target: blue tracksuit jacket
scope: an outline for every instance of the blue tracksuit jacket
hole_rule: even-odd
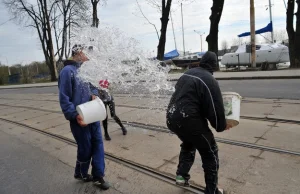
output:
[[[58,83],[59,91],[59,100],[62,111],[66,119],[70,121],[71,130],[76,141],[78,146],[76,167],[75,170],[75,175],[81,175],[83,178],[87,176],[88,171],[91,159],[92,159],[92,174],[95,178],[99,178],[104,176],[105,165],[104,160],[104,150],[101,131],[100,124],[99,122],[92,123],[85,127],[81,127],[77,122],[76,117],[78,114],[76,110],[76,106],[83,103],[90,101],[92,94],[98,94],[95,88],[91,91],[89,83],[85,83],[80,80],[77,76],[77,71],[80,66],[77,62],[69,60],[65,62],[65,67],[61,70]]]

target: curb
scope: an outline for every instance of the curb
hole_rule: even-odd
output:
[[[276,79],[300,79],[300,76],[254,76],[252,77],[237,77],[225,78],[227,77],[223,78],[215,78],[218,80],[262,80],[271,79],[269,80]]]
[[[266,80],[283,79],[300,79],[300,76],[255,76],[251,77],[226,77],[216,78],[216,80]],[[29,86],[11,87],[0,87],[0,90],[9,89],[14,89],[31,88],[38,88],[51,87],[59,85],[57,83],[52,85],[32,86],[34,85]],[[166,81],[174,82],[179,80],[179,78],[175,78],[173,79],[169,79]],[[127,81],[130,82],[132,81]]]
[[[217,80],[265,80],[282,79],[300,79],[300,76],[256,76],[252,77],[228,77],[214,78]],[[175,78],[173,79],[168,79],[168,81],[178,81],[179,78]]]
[[[0,87],[0,90],[2,90],[9,89],[7,90],[12,89],[21,89],[25,88],[23,89],[28,88],[41,88],[48,87],[52,87],[56,86],[57,88],[58,84],[54,84],[56,85],[48,85],[38,86],[40,85],[34,86],[25,86],[11,87],[6,87],[8,88],[4,87],[6,88]]]

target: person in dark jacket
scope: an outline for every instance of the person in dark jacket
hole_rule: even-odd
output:
[[[203,56],[199,66],[190,69],[183,74],[178,81],[175,87],[175,91],[171,98],[170,102],[167,109],[167,125],[170,130],[175,133],[182,142],[177,171],[176,183],[183,186],[189,186],[189,182],[190,177],[189,172],[194,162],[196,150],[197,150],[201,156],[205,175],[206,188],[205,193],[208,194],[215,194],[223,193],[222,189],[218,189],[218,171],[219,167],[218,148],[213,134],[208,125],[208,120],[218,133],[230,128],[226,123],[224,110],[222,96],[218,83],[213,76],[213,72],[217,69],[217,58],[215,53],[209,51]]]
[[[108,92],[109,82],[106,80],[100,80],[99,83],[100,88],[104,88],[98,90],[99,96],[99,97],[103,102],[107,112],[107,106],[109,107],[111,116],[119,126],[120,126],[123,133],[123,135],[125,135],[127,134],[127,130],[126,129],[119,118],[116,114],[115,107],[114,99],[112,95]],[[102,122],[104,130],[105,139],[109,141],[111,139],[108,133],[108,114],[106,118],[103,122]]]
[[[97,122],[87,125],[83,121],[82,117],[77,113],[76,108],[77,105],[85,103],[93,99],[97,93],[96,89],[92,92],[89,83],[85,83],[78,79],[77,74],[78,69],[82,63],[88,60],[82,50],[84,48],[80,45],[75,45],[72,50],[72,59],[65,61],[64,66],[60,73],[58,85],[59,89],[59,100],[62,111],[66,119],[70,121],[70,127],[73,135],[77,143],[77,157],[74,178],[87,182],[92,181],[102,189],[107,190],[110,185],[103,180],[105,168],[104,153],[103,141],[101,132],[100,122]],[[92,164],[92,175],[87,174],[91,162]]]

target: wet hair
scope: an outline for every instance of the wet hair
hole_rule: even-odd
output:
[[[84,45],[79,44],[75,44],[72,48],[72,56],[78,55],[77,54],[81,51],[82,51],[84,47],[82,46]]]
[[[72,48],[72,56],[75,56],[76,55],[81,51],[86,48],[89,50],[87,51],[92,51],[93,50],[93,46],[87,46],[80,44],[75,44]]]

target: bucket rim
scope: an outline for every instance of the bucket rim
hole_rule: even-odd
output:
[[[238,98],[242,98],[243,97],[239,94],[235,92],[222,92],[222,95],[234,95],[240,97]]]
[[[102,107],[103,108],[105,109],[105,106],[102,100],[97,96],[96,97],[94,100],[96,100]]]

